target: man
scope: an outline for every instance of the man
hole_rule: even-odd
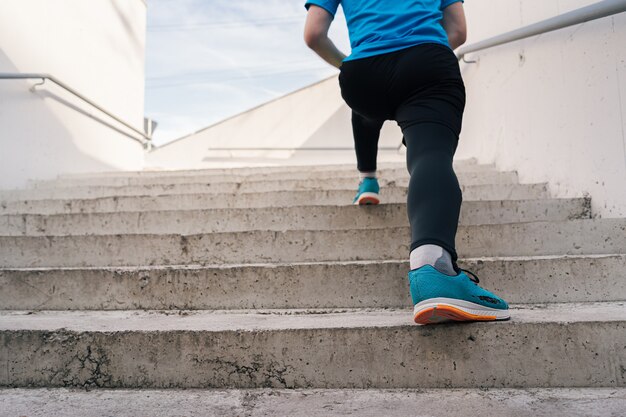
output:
[[[414,307],[414,320],[418,325],[446,321],[504,320],[509,318],[508,303],[479,286],[476,276],[460,270],[456,264],[455,238],[462,199],[461,192],[452,162],[460,134],[465,100],[465,91],[457,60],[452,50],[465,42],[466,26],[462,0],[310,0],[304,5],[308,10],[304,36],[306,44],[328,63],[340,69],[339,81],[343,98],[353,111],[352,120],[358,169],[362,178],[354,202],[358,204],[377,204],[379,188],[376,178],[376,155],[380,129],[385,120],[395,120],[402,129],[407,150],[407,165],[410,175],[407,207],[412,233],[409,280]],[[347,58],[328,37],[328,30],[340,3],[344,9],[353,53]]]

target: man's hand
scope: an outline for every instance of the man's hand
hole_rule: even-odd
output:
[[[458,2],[450,5],[443,10],[443,14],[442,25],[448,36],[449,43],[452,49],[455,49],[464,44],[467,36],[467,29],[465,16],[462,2]]]
[[[305,43],[323,59],[338,69],[346,55],[340,52],[334,44],[328,37],[328,31],[334,17],[326,10],[314,5],[310,5],[308,12],[304,32],[304,37]]]

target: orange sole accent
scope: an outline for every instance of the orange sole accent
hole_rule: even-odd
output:
[[[455,307],[442,305],[438,305],[438,306],[426,309],[420,312],[414,316],[414,322],[418,324],[429,324],[447,321],[492,321],[496,320],[496,316],[481,316],[468,313]]]
[[[380,200],[372,197],[364,197],[360,199],[359,198],[358,203],[360,205],[378,205],[380,202]]]

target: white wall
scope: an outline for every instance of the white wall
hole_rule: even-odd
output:
[[[495,163],[500,169],[516,169],[522,182],[549,182],[553,194],[558,197],[572,197],[589,193],[592,198],[592,212],[603,217],[626,217],[626,18],[626,12],[618,15],[476,53],[467,58],[479,60],[478,64],[461,64],[468,94],[468,100],[458,158],[477,157],[481,163]],[[471,35],[469,43],[532,23],[595,2],[568,0],[551,1],[539,0],[482,0],[465,2]]]
[[[351,130],[350,111],[341,98],[337,77],[335,76],[228,119],[205,129],[153,150],[146,157],[148,167],[165,169],[188,169],[227,166],[281,165],[328,163],[355,163],[354,151],[217,151],[210,148],[278,148],[353,147],[353,138]],[[397,128],[387,125],[379,146],[398,146],[402,137]],[[403,160],[403,155],[394,152],[381,155],[380,161]]]
[[[144,97],[144,65],[146,6],[143,0],[1,0],[0,5],[0,73],[49,73],[111,112],[141,130],[143,123]],[[63,173],[91,172],[142,168],[144,152],[141,144],[130,138],[139,136],[63,90],[48,82],[33,93],[28,88],[39,80],[0,80],[0,188],[23,187],[28,179],[47,179]]]

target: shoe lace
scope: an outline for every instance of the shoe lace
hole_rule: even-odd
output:
[[[477,275],[471,271],[458,267],[458,266],[454,260],[453,262],[453,266],[454,270],[458,273],[463,272],[467,274],[471,281],[472,281],[477,284],[480,282],[480,281]]]
[[[464,269],[460,268],[454,259],[452,263],[454,270],[458,273],[463,272],[467,274],[471,281],[472,281],[477,284],[480,282],[480,281],[477,275],[471,271]]]
[[[474,283],[478,284],[480,281],[476,274],[468,270],[459,268],[460,271],[464,272],[469,275],[470,281],[471,279]]]

